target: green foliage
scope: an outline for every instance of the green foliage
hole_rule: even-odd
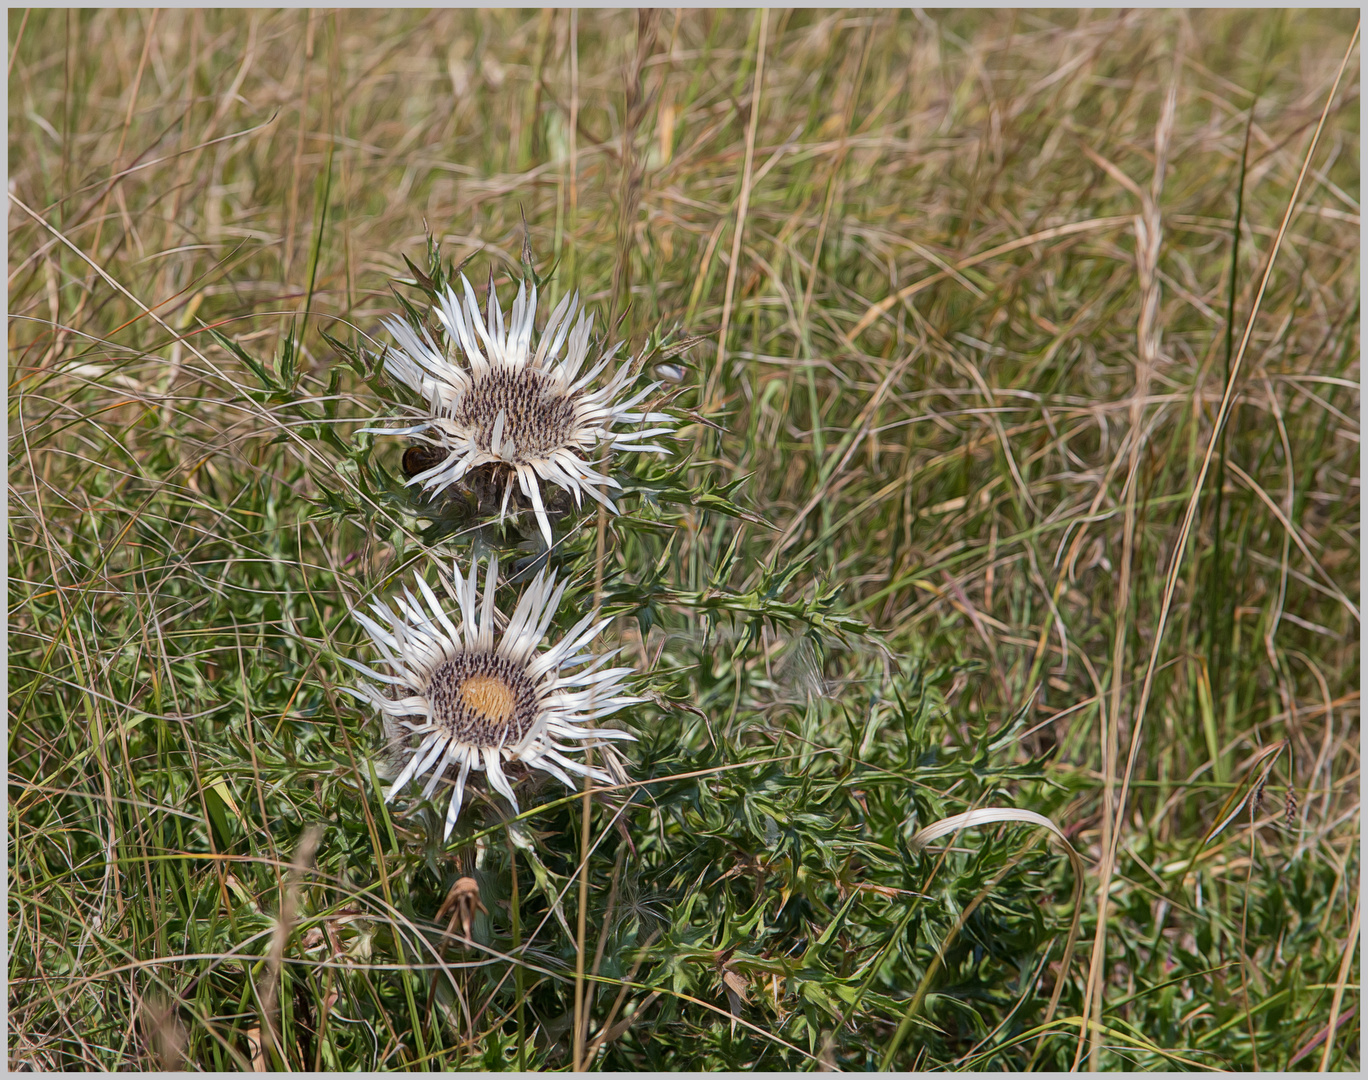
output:
[[[1358,971],[1350,933],[1358,894],[1358,82],[1352,56],[1266,290],[1181,565],[1123,812],[1114,814],[1171,561],[1245,321],[1355,18],[1348,12],[689,12],[404,11],[11,11],[10,274],[9,1062],[12,1068],[398,1069],[569,1069],[581,919],[591,1069],[1066,1069],[1095,1051],[1107,1069],[1301,1069],[1358,1067]],[[538,771],[518,779],[521,816],[477,782],[449,844],[439,808],[406,791],[387,806],[378,795],[379,725],[344,692],[371,646],[350,611],[454,554],[463,565],[496,550],[505,562],[504,611],[543,557],[574,582],[553,633],[601,601],[620,662],[638,669],[625,785],[584,799]],[[535,279],[546,309],[574,287],[681,422],[671,456],[618,455],[619,516],[588,509],[565,512],[549,556],[532,532],[489,524],[472,499],[427,500],[403,485],[403,439],[363,434],[416,402],[382,372],[386,314],[421,322],[458,271],[503,293]],[[1070,863],[1036,828],[994,824],[923,844],[920,829],[986,806],[1029,809],[1058,823],[1087,865],[1082,912]],[[1118,832],[1098,1015],[1087,994],[1103,842]],[[443,903],[465,875],[480,889],[468,942]],[[1164,176],[1152,175],[1168,87],[1177,95]],[[1157,264],[1145,265],[1145,200],[1157,198]],[[1263,783],[1261,753],[1286,742]]]

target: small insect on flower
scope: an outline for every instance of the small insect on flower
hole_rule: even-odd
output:
[[[568,490],[579,507],[586,493],[616,513],[616,506],[600,488],[622,486],[590,466],[586,458],[602,445],[625,451],[669,452],[649,439],[671,432],[672,418],[666,413],[633,411],[661,384],[657,382],[619,401],[636,374],[632,361],[623,362],[599,385],[594,385],[615,360],[619,343],[584,370],[589,354],[592,319],[580,310],[578,293],[560,300],[532,350],[537,289],[521,284],[507,322],[491,286],[483,321],[472,285],[462,274],[464,302],[450,286],[432,311],[445,330],[445,353],[427,333],[393,317],[384,324],[399,346],[386,352],[385,369],[426,401],[428,413],[409,427],[362,430],[378,434],[403,434],[420,441],[405,453],[406,484],[434,493],[456,485],[473,470],[492,469],[504,491],[499,517],[504,519],[515,484],[530,504],[547,545],[551,544],[551,527],[538,479]]]
[[[447,456],[446,452],[440,448],[425,444],[420,444],[408,447],[401,460],[401,467],[406,477],[411,477],[435,467],[444,461]]]
[[[385,797],[387,803],[410,781],[431,773],[421,796],[427,800],[449,769],[456,769],[455,786],[446,816],[444,837],[449,837],[458,815],[470,770],[485,771],[491,785],[517,809],[516,795],[503,770],[504,763],[518,762],[551,773],[573,789],[577,786],[568,774],[587,775],[608,786],[614,782],[607,773],[568,756],[601,740],[633,740],[627,731],[589,727],[592,722],[645,699],[625,695],[620,684],[633,668],[604,668],[617,650],[595,657],[587,648],[608,623],[589,613],[552,647],[539,649],[568,584],[541,570],[523,593],[496,642],[495,621],[506,622],[494,605],[499,566],[494,558],[488,565],[481,599],[474,562],[466,578],[453,563],[453,591],[460,610],[456,621],[444,610],[432,588],[419,575],[414,578],[422,603],[407,586],[393,608],[376,600],[370,607],[376,618],[358,610],[352,613],[369,634],[390,674],[385,674],[343,657],[344,662],[390,690],[386,693],[366,683],[348,692],[380,710],[387,728],[418,744],[404,748],[409,758]]]

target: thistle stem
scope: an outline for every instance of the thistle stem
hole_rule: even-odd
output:
[[[577,923],[575,993],[572,1057],[572,1071],[582,1071],[586,1063],[582,1061],[587,1022],[584,1012],[585,996],[584,980],[588,887],[589,837],[591,806],[592,778],[586,771],[582,804],[579,897]],[[585,768],[592,767],[592,749],[586,748]]]
[[[524,973],[521,955],[522,937],[521,932],[516,845],[509,836],[510,873],[511,883],[510,903],[512,926],[513,954],[515,958],[514,970],[516,1001],[517,1056],[517,1068],[519,1072],[526,1072],[526,1044],[524,1036]]]

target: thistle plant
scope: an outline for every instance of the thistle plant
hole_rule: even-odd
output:
[[[418,1071],[588,1068],[618,1071],[1348,1069],[1359,1061],[1359,239],[1355,12],[1091,11],[35,9],[14,8],[9,21],[9,1064],[14,1070]]]

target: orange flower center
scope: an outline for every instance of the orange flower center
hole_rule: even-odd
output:
[[[463,704],[482,719],[496,723],[506,722],[511,718],[515,704],[515,693],[502,679],[484,674],[476,674],[460,683],[459,693]]]

